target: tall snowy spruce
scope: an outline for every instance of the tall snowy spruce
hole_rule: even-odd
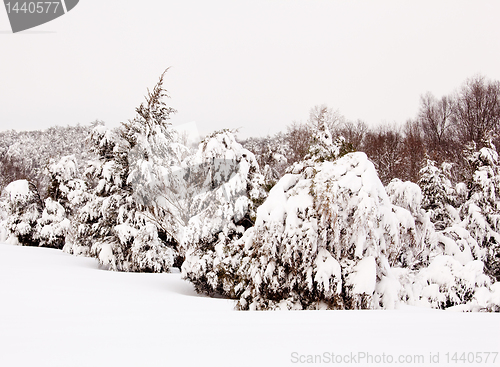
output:
[[[104,126],[96,126],[90,137],[92,149],[99,158],[88,166],[87,173],[97,184],[90,193],[90,197],[77,214],[74,230],[74,241],[66,248],[69,252],[86,254],[97,257],[102,264],[107,265],[113,270],[147,272],[159,272],[166,271],[173,265],[175,254],[175,236],[176,228],[164,193],[168,189],[170,167],[178,158],[172,147],[173,139],[169,117],[176,111],[167,106],[163,100],[167,95],[163,87],[163,73],[153,91],[148,93],[145,103],[136,109],[137,116],[117,129],[109,129]]]
[[[235,298],[234,285],[237,263],[228,261],[228,254],[236,251],[231,244],[242,235],[245,230],[253,225],[256,216],[255,209],[264,198],[263,179],[254,154],[241,146],[235,139],[234,134],[227,130],[223,130],[210,135],[200,144],[197,152],[186,161],[189,171],[191,186],[194,194],[189,196],[190,218],[184,232],[182,248],[186,255],[182,269],[183,277],[191,281],[199,292],[210,294],[219,294]]]

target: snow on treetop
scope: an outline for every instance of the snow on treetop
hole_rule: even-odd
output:
[[[498,161],[498,154],[494,149],[483,147],[479,152],[479,158],[483,164],[490,165],[496,165]]]
[[[344,242],[344,250],[352,246],[356,247],[355,256],[361,258],[367,250],[375,255],[379,250],[374,250],[380,243],[385,250],[386,235],[384,233],[389,230],[390,237],[396,235],[397,230],[394,226],[400,221],[392,210],[392,205],[378,176],[374,166],[363,152],[357,152],[348,154],[334,162],[325,162],[316,164],[314,177],[308,179],[308,171],[301,174],[287,174],[272,188],[267,199],[257,210],[256,227],[273,228],[272,222],[285,224],[290,230],[304,220],[299,220],[309,208],[318,212],[322,221],[321,225],[331,225],[339,227],[335,232],[339,232],[344,226],[347,234],[336,240]],[[415,224],[407,223],[410,227]],[[340,234],[333,233],[333,237]]]
[[[77,169],[77,164],[75,155],[68,155],[70,156],[65,156],[61,158],[57,163],[53,159],[47,168],[49,172],[60,177],[62,181],[68,181],[76,177],[78,168]]]
[[[394,227],[399,221],[393,212],[391,203],[373,165],[364,153],[359,152],[348,154],[334,162],[326,162],[318,167],[318,172],[314,180],[313,191],[315,195],[317,209],[323,220],[333,221],[338,233],[341,228],[345,228],[345,235],[340,238],[340,234],[332,233],[336,238],[335,242],[342,245],[343,251],[353,247],[355,257],[359,258],[369,255],[378,256],[381,250],[385,250],[388,237],[397,236],[398,230]],[[339,256],[340,249],[337,249],[337,256]]]
[[[359,261],[356,266],[354,266],[352,273],[350,273],[346,280],[348,284],[353,286],[353,292],[356,294],[373,294],[375,291],[377,270],[376,259],[372,256],[368,256]]]
[[[215,132],[204,139],[194,156],[190,158],[190,163],[197,164],[206,163],[207,160],[212,159],[222,159],[239,161],[243,158],[250,162],[252,166],[259,167],[254,154],[248,150],[244,148],[241,144],[237,142],[233,133],[228,130],[223,130],[221,131]]]
[[[397,178],[392,180],[386,188],[386,190],[393,204],[399,206],[408,210],[415,215],[421,210],[421,206],[423,197],[420,187],[416,184],[412,182],[408,181],[404,182]]]
[[[13,201],[19,200],[21,198],[28,196],[30,192],[29,182],[27,180],[24,179],[20,180],[14,181],[7,185],[8,186],[4,189],[10,196],[10,200]]]
[[[299,174],[286,174],[271,190],[267,199],[257,210],[256,226],[263,225],[264,222],[274,221],[275,222],[282,222],[286,218],[287,200],[287,195],[285,194],[291,187],[295,186],[301,177]],[[291,212],[295,212],[294,208]]]

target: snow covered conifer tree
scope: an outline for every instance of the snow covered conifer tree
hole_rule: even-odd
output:
[[[87,189],[85,181],[79,178],[78,166],[75,155],[63,156],[58,162],[51,160],[46,170],[46,173],[49,177],[49,186],[47,190],[48,197],[62,205],[67,214],[71,216],[82,203],[84,194]]]
[[[118,129],[110,129],[103,125],[95,125],[89,136],[89,144],[91,151],[99,158],[90,162],[85,173],[89,179],[96,181],[95,187],[89,189],[85,203],[77,212],[73,221],[72,240],[65,246],[64,250],[70,253],[97,256],[92,250],[94,245],[115,238],[114,227],[117,223],[118,211],[119,204],[123,204],[124,188],[127,173],[126,168],[121,165],[125,160],[119,158],[122,154],[118,148],[120,141],[120,134]]]
[[[45,207],[40,218],[37,221],[37,225],[36,229],[39,242],[39,246],[61,249],[65,246],[66,236],[70,227],[70,221],[66,215],[66,211],[63,206],[49,197],[45,201]]]
[[[499,300],[495,293],[497,288],[486,274],[494,275],[495,263],[491,256],[497,242],[498,234],[493,226],[495,222],[495,210],[498,193],[496,187],[496,152],[490,148],[485,148],[471,155],[471,164],[476,170],[468,184],[469,192],[461,188],[454,191],[444,173],[446,169],[437,168],[432,161],[423,169],[421,183],[427,195],[422,202],[426,203],[429,210],[426,214],[434,218],[437,222],[435,235],[438,245],[427,248],[430,252],[429,261],[418,268],[406,268],[392,269],[401,286],[399,295],[407,304],[444,309],[452,307],[457,310],[469,311],[498,309]],[[387,188],[393,200],[404,207],[404,200],[400,199],[407,194],[408,189],[403,192],[391,183]],[[452,205],[467,199],[460,209],[460,215]],[[408,206],[418,207],[416,202]],[[465,187],[461,183],[458,187]],[[455,201],[456,196],[461,198]]]
[[[57,163],[51,161],[46,170],[50,178],[50,185],[48,191],[49,197],[42,203],[34,185],[25,180],[18,181],[9,187],[10,193],[7,200],[7,205],[13,213],[9,215],[8,226],[14,236],[18,238],[19,243],[59,249],[63,248],[70,225],[68,215],[79,202],[85,188],[85,184],[82,180],[77,179],[76,160],[74,156],[68,156],[63,158]]]
[[[40,246],[62,249],[66,242],[66,237],[69,233],[72,216],[84,202],[87,194],[86,182],[78,177],[78,166],[75,155],[63,156],[58,162],[51,160],[45,171],[49,178],[49,185],[47,191],[48,197],[45,201],[45,206],[41,218],[38,219],[37,230]]]
[[[137,115],[134,119],[124,123],[122,129],[124,138],[127,142],[129,147],[128,156],[128,175],[126,183],[131,189],[131,196],[133,200],[148,219],[155,224],[161,237],[173,246],[177,247],[178,238],[177,234],[179,223],[171,198],[173,193],[177,192],[182,183],[178,176],[172,173],[172,167],[179,166],[182,157],[188,149],[178,142],[179,137],[169,121],[170,117],[176,110],[167,106],[164,99],[169,97],[163,87],[164,71],[153,91],[149,92],[145,102],[136,109]]]
[[[437,230],[442,230],[447,227],[458,218],[458,212],[454,209],[456,193],[443,168],[448,169],[449,164],[443,163],[442,168],[436,167],[436,162],[428,159],[425,166],[420,170],[420,179],[418,183],[422,191],[423,196],[422,201],[422,208],[430,213],[431,219]]]
[[[243,234],[244,230],[252,226],[255,219],[255,210],[264,198],[263,179],[254,155],[237,143],[233,134],[226,129],[212,134],[201,143],[196,154],[188,162],[192,174],[200,178],[196,193],[190,201],[193,215],[189,221],[184,234],[183,249],[186,253],[186,259],[182,268],[183,276],[194,284],[198,291],[210,294],[218,293],[231,297],[236,297],[233,288],[237,269],[232,262],[225,262],[221,257],[226,257],[227,253],[236,251],[229,245]]]
[[[326,121],[320,118],[311,128],[312,132],[312,143],[309,149],[309,152],[305,159],[310,159],[315,162],[332,161],[348,153],[353,151],[352,145],[347,142],[344,137],[340,136],[335,139],[333,137],[329,127]]]
[[[153,91],[148,93],[145,104],[136,109],[137,116],[117,129],[108,129],[103,126],[96,126],[91,135],[92,148],[99,158],[90,165],[87,172],[98,182],[86,204],[80,209],[76,223],[75,243],[67,249],[72,252],[87,253],[97,257],[102,264],[109,265],[112,270],[135,271],[150,271],[159,272],[168,270],[173,263],[175,254],[175,234],[174,219],[169,211],[168,203],[161,191],[167,187],[169,165],[177,159],[169,144],[173,142],[170,133],[169,115],[175,111],[164,103],[163,98],[167,96],[163,86],[163,73]]]
[[[390,266],[402,266],[412,269],[429,265],[431,254],[435,254],[438,243],[438,238],[433,224],[430,219],[430,214],[422,208],[423,195],[419,185],[409,181],[404,182],[397,178],[392,180],[386,188],[386,191],[393,205],[403,208],[409,211],[415,220],[416,231],[415,235],[416,245],[401,249],[399,254],[396,255],[395,260],[390,262]],[[412,243],[404,243],[407,245]]]
[[[484,147],[470,156],[471,165],[475,167],[475,171],[468,185],[470,189],[468,196],[468,200],[462,205],[460,214],[463,219],[463,224],[471,235],[486,252],[485,259],[484,257],[487,272],[495,279],[500,280],[500,177],[499,160],[498,155],[494,146],[490,144],[490,147]]]
[[[226,225],[214,218],[212,210],[218,207],[223,208],[224,216],[228,215],[227,220],[237,223],[241,221],[244,226],[248,227],[243,222],[254,222],[256,208],[263,198],[264,193],[262,188],[263,180],[258,164],[253,153],[244,148],[237,142],[233,133],[227,129],[213,133],[201,142],[196,153],[185,162],[193,181],[195,194],[190,201],[190,217],[197,217],[187,227],[184,239],[185,244],[198,242],[205,237],[210,237],[219,232]],[[193,227],[202,218],[206,222],[201,232]]]
[[[18,180],[10,183],[4,190],[3,199],[3,204],[6,210],[7,218],[5,225],[8,232],[9,241],[17,243],[26,246],[38,246],[39,242],[37,234],[37,220],[39,219],[43,209],[43,204],[41,200],[37,189],[34,184],[26,180]]]
[[[242,248],[243,254],[234,260],[239,262],[238,281],[235,287],[240,293],[239,309],[308,309],[327,308],[331,309],[392,308],[397,302],[397,291],[378,287],[384,280],[391,277],[389,257],[404,247],[415,246],[415,222],[407,210],[392,205],[377,175],[374,167],[364,153],[350,153],[334,162],[321,162],[298,173],[285,175],[273,188],[265,202],[258,208],[256,222],[234,246]]]
[[[472,238],[467,230],[460,225],[458,217],[449,227],[439,231],[435,231],[434,224],[429,220],[433,211],[427,212],[421,208],[422,194],[418,185],[410,182],[403,182],[398,179],[393,179],[386,189],[393,203],[409,210],[415,219],[418,246],[405,250],[418,252],[413,254],[417,261],[411,266],[402,266],[402,264],[390,264],[397,267],[390,269],[400,283],[399,298],[409,304],[437,308],[445,308],[460,305],[471,302],[477,289],[491,285],[488,279],[484,274],[482,262],[478,260],[481,252],[476,241]]]

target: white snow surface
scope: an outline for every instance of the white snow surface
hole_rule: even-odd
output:
[[[418,366],[446,366],[445,352],[500,352],[500,318],[498,314],[484,313],[465,313],[405,307],[392,311],[285,311],[249,312],[233,311],[234,301],[197,296],[189,282],[181,280],[179,273],[155,274],[111,272],[100,268],[95,259],[72,256],[57,250],[0,244],[0,366],[65,366],[293,366],[291,354],[312,355],[327,353],[344,354],[363,352],[381,355],[424,355],[425,363]],[[429,364],[429,353],[440,353],[440,363]],[[496,364],[488,363],[480,366],[498,366],[498,356]]]

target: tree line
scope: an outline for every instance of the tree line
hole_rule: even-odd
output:
[[[347,149],[365,152],[374,164],[383,183],[388,184],[394,177],[406,181],[418,182],[420,171],[428,158],[435,161],[437,165],[447,162],[452,164],[452,176],[455,182],[462,181],[470,172],[465,155],[468,150],[481,148],[490,143],[500,148],[500,82],[479,75],[467,79],[453,94],[437,97],[429,92],[421,96],[419,109],[414,118],[409,119],[403,124],[387,124],[371,127],[362,120],[348,121],[339,111],[325,105],[319,105],[312,108],[307,122],[292,122],[284,131],[268,137],[253,137],[240,141],[244,146],[255,154],[260,167],[266,170],[267,179],[274,183],[282,176],[288,166],[303,159],[313,141],[313,130],[322,123],[326,124],[334,137],[343,136],[348,144]],[[67,155],[75,154],[82,169],[87,160],[94,158],[87,144],[89,135],[94,126],[102,122],[97,121],[92,124],[62,127],[57,126],[44,130],[17,132],[13,130],[0,132],[0,191],[10,182],[19,179],[27,179],[38,187],[42,197],[46,197],[47,177],[45,172],[51,160],[56,160]]]
[[[500,144],[500,82],[479,75],[467,79],[453,94],[437,97],[429,92],[421,96],[419,109],[414,118],[409,119],[403,124],[387,124],[371,127],[361,120],[354,121],[348,120],[338,111],[325,105],[318,105],[311,109],[309,118],[305,123],[295,122],[289,125],[286,131],[262,138],[250,138],[243,141],[244,146],[256,154],[261,167],[269,166],[270,176],[277,177],[283,174],[286,166],[303,159],[312,143],[312,132],[319,124],[326,124],[334,136],[343,136],[352,151],[363,151],[376,166],[379,176],[385,185],[395,178],[405,181],[418,182],[420,171],[428,158],[435,161],[437,165],[447,162],[453,165],[452,174],[455,182],[462,181],[470,172],[465,156],[470,149],[477,150],[492,143],[498,148]]]

